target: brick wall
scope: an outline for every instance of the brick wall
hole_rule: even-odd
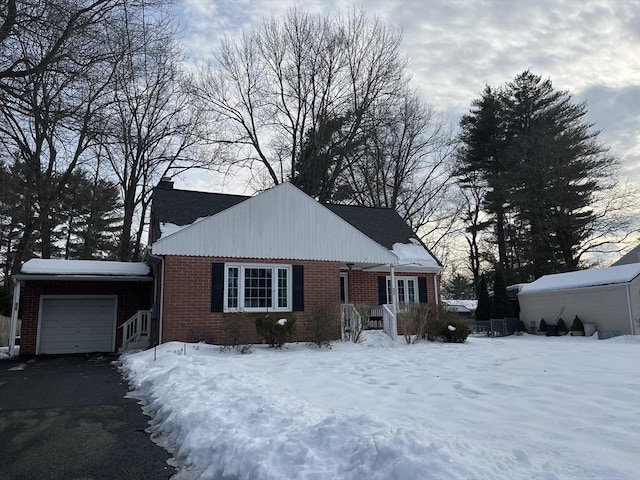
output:
[[[378,284],[378,276],[388,276],[390,273],[356,270],[342,271],[348,275],[349,303],[372,305],[379,305]],[[417,273],[395,272],[396,277],[406,276],[417,277],[427,277],[427,297],[428,303],[435,303],[435,297],[434,280],[437,278],[435,274],[429,273]],[[440,292],[439,283],[438,285],[438,293]],[[440,303],[439,298],[437,303]]]
[[[295,312],[297,327],[296,341],[307,341],[309,337],[309,322],[313,308],[325,305],[336,305],[340,303],[339,280],[339,264],[334,262],[279,260],[270,262],[263,259],[250,259],[172,256],[166,256],[165,261],[165,272],[162,341],[192,341],[194,333],[212,343],[219,344],[223,342],[225,327],[225,314],[220,312],[211,312],[211,298],[212,264],[229,262],[240,263],[279,264],[304,265],[304,312]],[[251,343],[260,343],[263,339],[255,332],[255,318],[265,313],[248,313],[242,326],[242,342]]]
[[[136,281],[131,282],[117,281],[26,281],[22,288],[21,297],[20,315],[22,322],[20,344],[20,355],[31,355],[36,354],[37,330],[40,302],[40,295],[117,295],[117,326],[121,325],[129,318],[139,310],[150,309],[151,301],[152,283]],[[116,335],[116,350],[122,344],[122,330],[118,329]]]

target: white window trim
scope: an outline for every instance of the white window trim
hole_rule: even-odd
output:
[[[287,264],[253,263],[225,263],[224,268],[224,298],[223,308],[224,312],[292,312],[292,293],[293,289],[292,266]],[[245,270],[250,268],[263,269],[272,269],[272,307],[244,307],[244,288]],[[230,268],[238,268],[239,273],[238,278],[238,307],[229,308],[228,303],[228,273]],[[279,269],[283,269],[287,271],[287,307],[278,307],[278,278],[277,273]]]
[[[398,280],[411,280],[414,282],[415,294],[415,300],[413,303],[420,304],[420,298],[418,282],[418,276],[413,276],[395,275],[395,279],[396,283],[395,287],[398,294],[398,301],[399,303],[398,308],[402,311],[401,305],[406,305],[407,303],[401,302],[399,296]],[[391,280],[391,276],[386,276],[387,296],[387,301],[389,302],[391,296],[391,292],[389,290],[389,284]]]

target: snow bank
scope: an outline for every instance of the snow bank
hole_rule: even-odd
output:
[[[330,351],[294,344],[280,351],[257,345],[252,355],[221,353],[217,347],[200,344],[168,343],[152,351],[122,356],[123,368],[131,382],[134,394],[152,417],[150,431],[173,453],[180,468],[177,479],[236,478],[240,480],[320,479],[363,480],[463,479],[486,480],[581,480],[588,478],[631,480],[640,477],[638,406],[640,402],[640,345],[573,337],[550,338],[526,335],[502,339],[472,338],[465,344],[429,344],[405,345],[403,340],[393,341],[376,332],[366,332],[365,344],[336,343]]]
[[[599,268],[544,276],[534,282],[524,285],[518,295],[526,295],[532,293],[580,288],[593,286],[626,283],[631,281],[640,274],[640,263],[603,268]]]
[[[409,265],[425,267],[433,267],[440,268],[436,261],[423,246],[416,239],[410,239],[410,243],[406,244],[399,243],[395,243],[391,251],[398,257],[397,265]]]
[[[150,270],[148,266],[141,262],[123,262],[91,260],[74,260],[52,259],[31,259],[24,263],[21,268],[21,273],[30,274],[64,274],[87,275],[112,275],[135,276],[144,276],[149,274]]]

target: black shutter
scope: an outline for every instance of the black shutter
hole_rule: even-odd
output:
[[[292,265],[292,311],[304,311],[304,265]]]
[[[427,303],[428,299],[427,290],[427,281],[426,277],[418,277],[418,290],[419,302],[422,303]]]
[[[211,312],[222,312],[224,304],[224,263],[212,263],[211,298]]]
[[[379,303],[380,305],[387,304],[387,277],[385,276],[378,276],[378,289]]]

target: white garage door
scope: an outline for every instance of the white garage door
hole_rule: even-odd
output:
[[[55,354],[101,352],[112,352],[114,348],[114,332],[116,313],[116,297],[76,297],[74,298],[43,298],[41,309],[39,354]]]

